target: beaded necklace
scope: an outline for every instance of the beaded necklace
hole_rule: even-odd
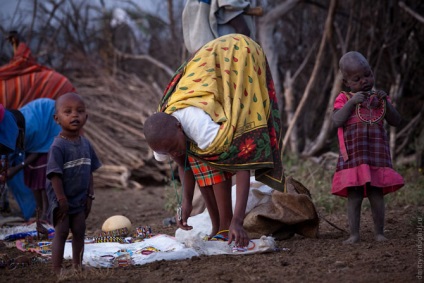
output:
[[[361,103],[357,104],[356,109],[356,113],[359,119],[363,122],[367,124],[374,124],[379,122],[384,118],[386,111],[386,104],[383,99],[378,97],[374,92],[370,92],[368,97],[367,99],[367,103]],[[378,98],[378,106],[376,107],[372,107],[371,103],[372,101],[373,96]]]
[[[184,170],[184,175],[180,177],[182,190],[181,195],[178,194],[178,190],[175,183],[175,177],[173,172],[172,167],[171,161],[169,161],[170,166],[171,174],[172,181],[176,196],[178,207],[177,206],[177,211],[178,221],[181,221],[182,219],[182,201],[184,189],[184,180],[188,156],[187,158],[187,151],[185,155]]]
[[[59,135],[62,139],[67,140],[73,142],[74,142],[80,139],[80,136],[79,136],[75,138],[69,138],[65,136],[61,133]]]

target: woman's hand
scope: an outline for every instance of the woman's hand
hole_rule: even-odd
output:
[[[228,240],[228,244],[231,244],[232,241],[234,241],[236,246],[239,247],[247,247],[249,244],[250,239],[248,235],[244,229],[242,223],[234,223],[234,221],[232,221],[230,227],[229,226]]]

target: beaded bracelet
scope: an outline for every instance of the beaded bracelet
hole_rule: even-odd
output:
[[[238,252],[245,252],[249,250],[253,250],[256,246],[256,244],[252,241],[250,241],[249,244],[249,246],[246,247],[234,246],[232,248],[233,253]],[[251,246],[250,244],[251,242],[252,244]]]

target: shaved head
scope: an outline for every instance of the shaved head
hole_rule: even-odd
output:
[[[343,77],[347,77],[346,76],[347,71],[351,70],[360,66],[364,66],[362,67],[368,66],[369,68],[369,64],[366,58],[360,53],[356,51],[351,51],[349,52],[348,52],[342,56],[339,62],[339,66],[340,70],[342,73]]]
[[[57,112],[60,107],[65,101],[72,100],[78,100],[82,102],[84,105],[84,102],[82,98],[79,94],[73,92],[69,92],[62,95],[58,98],[56,99],[55,104],[55,111]]]
[[[174,117],[170,115],[163,112],[159,112],[152,115],[145,121],[144,126],[144,132],[146,140],[149,145],[153,150],[158,149],[163,149],[162,147],[166,146],[167,142],[175,139],[178,129],[179,121]]]

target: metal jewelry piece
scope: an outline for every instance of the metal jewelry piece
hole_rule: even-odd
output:
[[[177,209],[178,222],[179,221],[183,220],[182,219],[182,208],[180,205]]]

